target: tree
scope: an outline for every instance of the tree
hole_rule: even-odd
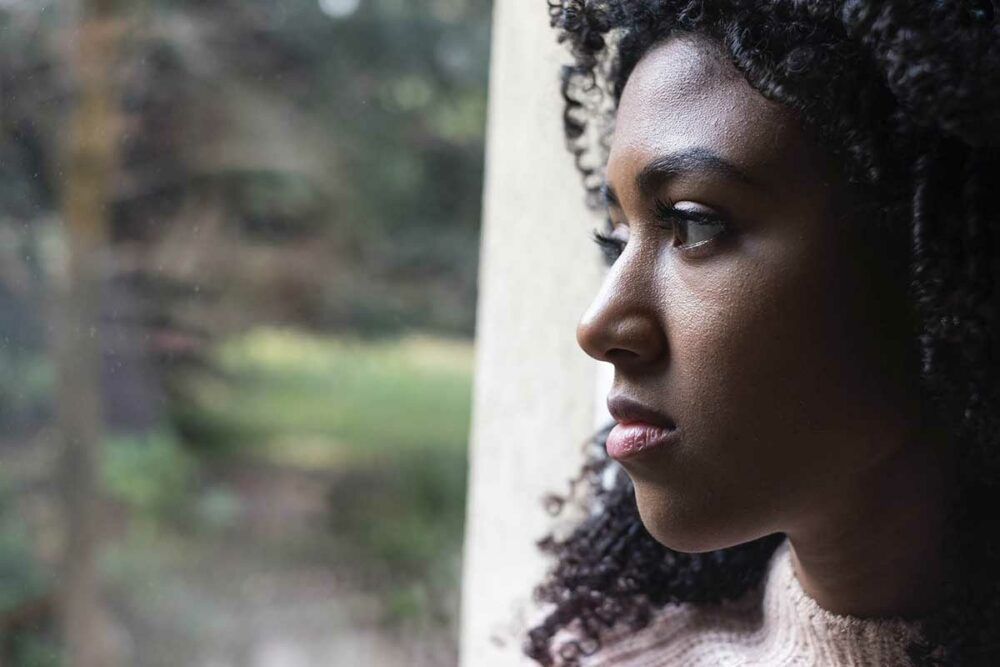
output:
[[[103,418],[100,399],[100,291],[106,259],[110,213],[118,160],[118,100],[114,77],[119,42],[124,26],[113,0],[82,0],[73,59],[68,64],[77,81],[77,101],[72,112],[61,203],[68,252],[66,269],[55,305],[58,422],[63,446],[63,482],[66,534],[60,601],[61,618],[69,662],[76,667],[112,667],[118,662],[106,626],[96,566],[101,493],[98,478]]]

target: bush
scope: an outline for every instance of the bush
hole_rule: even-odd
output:
[[[10,663],[16,667],[55,667],[61,664],[59,645],[55,637],[47,602],[50,597],[51,580],[34,558],[27,535],[27,530],[16,511],[15,492],[7,478],[0,476],[0,618],[5,619],[13,615],[24,616],[23,611],[29,607],[39,608],[38,620],[27,624],[23,627],[0,627],[0,641],[6,641],[10,653],[0,658],[10,658]],[[4,632],[14,631],[13,636],[4,636]]]
[[[106,442],[101,473],[105,489],[113,499],[123,503],[140,516],[152,519],[181,519],[189,514],[197,473],[197,463],[168,431],[155,431],[144,434],[116,435]]]

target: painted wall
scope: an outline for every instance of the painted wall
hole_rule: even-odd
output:
[[[542,0],[495,0],[487,160],[477,336],[477,362],[471,450],[471,469],[463,591],[462,664],[467,667],[509,666],[529,663],[520,656],[521,635],[531,618],[530,593],[546,567],[534,543],[552,525],[540,502],[546,492],[562,491],[581,463],[583,445],[595,424],[595,388],[606,383],[594,363],[575,345],[575,324],[598,289],[601,271],[597,250],[588,237],[598,220],[584,208],[582,186],[563,143],[558,78],[559,65],[569,59],[548,24],[547,4]]]

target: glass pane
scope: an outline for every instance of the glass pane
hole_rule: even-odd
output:
[[[4,0],[0,5],[0,635],[7,638],[0,663],[18,665],[389,665],[456,664],[458,589],[466,480],[490,4],[479,0],[225,0],[220,1]]]

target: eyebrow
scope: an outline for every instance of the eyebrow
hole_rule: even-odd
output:
[[[755,187],[761,187],[759,183],[731,163],[709,149],[698,147],[694,147],[666,154],[656,158],[644,166],[636,178],[636,187],[643,196],[648,198],[665,180],[684,173],[697,172],[707,173]],[[607,205],[620,207],[619,199],[612,186],[606,182],[601,188],[603,197]]]

